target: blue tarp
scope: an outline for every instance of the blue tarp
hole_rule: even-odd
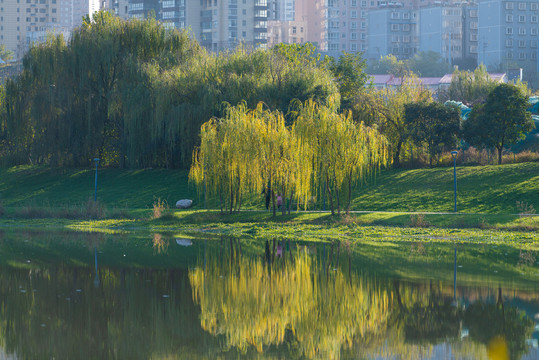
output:
[[[461,112],[461,116],[463,120],[466,120],[469,116],[470,113],[472,109],[465,105],[461,102],[453,101],[454,100],[449,100],[444,103],[445,106],[449,106],[451,105],[460,108]]]

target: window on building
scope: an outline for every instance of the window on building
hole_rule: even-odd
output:
[[[162,14],[162,18],[164,19],[168,19],[176,17],[176,12],[174,11],[163,11]]]
[[[130,3],[128,8],[130,12],[131,11],[135,11],[142,10],[144,9],[144,4],[142,3]]]
[[[397,35],[392,35],[391,38],[391,42],[398,43],[399,41],[399,36]]]
[[[351,45],[350,43],[350,50],[353,51],[357,51],[357,45],[356,43],[352,43]]]
[[[526,10],[526,3],[524,2],[519,2],[518,7],[519,10]]]
[[[509,59],[513,59],[513,53],[512,51],[508,51],[506,54],[506,58]]]
[[[175,5],[175,0],[163,0],[162,3],[162,8],[174,7]],[[172,23],[168,23],[166,24],[170,24]]]
[[[477,47],[476,45],[472,45],[471,47],[470,45],[470,53],[477,53]]]
[[[526,35],[526,28],[524,27],[520,27],[519,30],[519,35]]]
[[[470,35],[470,41],[478,41],[478,34],[473,33],[471,34]]]
[[[537,11],[539,8],[539,4],[537,3],[531,3],[530,6],[530,10],[535,11]]]
[[[350,35],[350,39],[353,40],[357,40],[357,32],[351,32]]]
[[[511,14],[506,14],[506,22],[513,22],[513,15]]]
[[[530,18],[531,23],[537,23],[538,21],[538,16],[536,15],[532,15]]]
[[[526,20],[526,16],[524,15],[519,15],[519,21],[520,23],[524,23]]]
[[[477,21],[473,21],[471,22],[470,23],[470,28],[473,29],[478,29],[478,23]]]
[[[531,34],[532,35],[536,35],[534,36],[538,35],[538,29],[536,28],[531,28],[530,32]]]
[[[351,29],[357,29],[357,22],[350,22],[350,25]]]
[[[512,2],[506,2],[505,7],[507,10],[511,10],[514,9],[514,3]]]
[[[520,40],[518,41],[519,45],[517,45],[521,48],[527,47],[526,46],[526,40]]]
[[[391,19],[400,19],[400,13],[398,12],[392,12],[390,16]]]
[[[533,48],[537,48],[537,40],[530,40],[530,47]]]
[[[403,24],[402,26],[402,30],[408,32],[406,31],[410,31],[410,24]]]
[[[519,55],[519,60],[525,60],[526,58],[526,53],[522,52],[520,52]]]
[[[473,18],[477,18],[477,10],[470,10],[469,12],[469,16]]]
[[[410,19],[410,13],[403,13],[403,19],[407,20]]]
[[[399,31],[400,29],[400,28],[399,24],[392,24],[391,27],[391,31]]]
[[[358,17],[357,11],[356,10],[352,10],[351,13],[351,18],[355,19],[356,18]]]
[[[537,54],[536,52],[532,52],[531,55],[531,59],[533,60],[537,60]]]
[[[507,27],[506,30],[506,34],[508,35],[512,35],[513,33],[513,28],[511,27]]]

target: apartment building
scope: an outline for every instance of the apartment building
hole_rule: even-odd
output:
[[[189,29],[201,45],[212,51],[222,51],[236,48],[240,44],[254,48],[267,48],[268,18],[268,0],[202,0],[198,1],[186,0],[129,0],[128,7],[128,18],[143,18],[154,17],[164,23],[167,28]]]
[[[85,0],[85,4],[80,0],[0,0],[0,43],[4,44],[6,48],[14,53],[14,59],[18,60],[22,58],[24,54],[32,43],[45,41],[48,32],[57,33],[63,33],[67,39],[74,25],[74,20],[79,16],[82,20],[82,13],[91,11],[98,8],[99,4],[98,0]],[[86,10],[76,11],[74,6],[81,7]]]
[[[419,51],[433,51],[439,53],[447,63],[452,64],[454,59],[462,59],[465,55],[466,49],[470,54],[470,46],[475,46],[475,55],[477,46],[477,27],[475,26],[475,35],[472,35],[471,29],[467,29],[466,26],[471,26],[471,21],[464,21],[467,15],[474,14],[477,19],[477,7],[465,7],[450,5],[424,8],[419,10]],[[466,44],[463,43],[466,39]]]
[[[101,9],[105,9],[109,11],[124,20],[128,19],[129,0],[100,0],[101,2]]]
[[[367,59],[372,60],[376,60],[383,56],[392,54],[399,59],[407,59],[414,55],[418,50],[419,42],[418,33],[419,29],[418,22],[418,11],[413,9],[400,7],[394,7],[371,11],[369,14],[368,43]]]
[[[538,55],[539,23],[539,2],[535,0],[520,0],[516,1],[496,0],[481,0],[478,5],[478,54],[479,62],[486,64],[488,68],[511,67],[537,70]]]

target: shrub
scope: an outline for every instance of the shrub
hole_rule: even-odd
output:
[[[168,205],[166,201],[159,198],[158,198],[154,201],[153,205],[152,214],[152,219],[158,219],[163,217],[168,210]]]

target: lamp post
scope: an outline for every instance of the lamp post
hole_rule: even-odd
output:
[[[454,167],[454,211],[456,214],[457,210],[457,187],[456,168],[456,160],[458,152],[459,151],[451,151],[452,159],[453,157]]]
[[[96,166],[95,175],[95,188],[94,197],[94,201],[97,202],[97,187],[98,171],[98,167],[100,160],[99,158],[94,158],[93,161],[94,161]]]

